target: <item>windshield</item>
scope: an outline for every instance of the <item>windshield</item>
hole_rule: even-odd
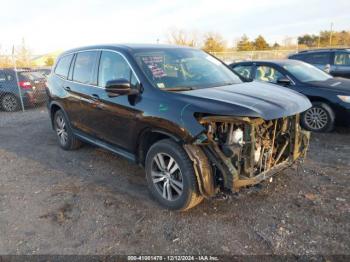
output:
[[[293,64],[287,64],[283,66],[283,67],[298,79],[299,81],[304,82],[319,81],[323,81],[327,80],[331,78],[332,77],[323,71],[311,65],[306,63],[300,62],[301,63]]]
[[[138,64],[151,83],[157,88],[171,90],[205,88],[225,85],[237,83],[241,83],[241,80],[229,69],[218,60],[202,51],[193,49],[187,49],[176,48],[172,49],[164,49],[148,51],[134,54],[135,58]]]

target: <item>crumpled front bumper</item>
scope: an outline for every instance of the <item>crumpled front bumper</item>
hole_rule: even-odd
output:
[[[257,184],[269,178],[287,168],[297,161],[305,158],[309,146],[310,132],[301,129],[299,123],[299,117],[297,116],[295,120],[293,143],[290,146],[288,158],[279,161],[274,165],[263,171],[250,177],[242,175],[231,165],[230,160],[221,153],[217,145],[212,143],[202,144],[191,144],[183,145],[193,163],[194,168],[198,183],[200,193],[206,197],[210,197],[216,194],[219,190],[215,185],[216,178],[214,176],[212,168],[213,165],[217,167],[222,164],[221,170],[225,170],[225,176],[229,177],[228,182],[226,182],[225,188],[229,189],[234,192],[239,190],[242,187],[253,185]],[[208,150],[209,147],[213,150]]]

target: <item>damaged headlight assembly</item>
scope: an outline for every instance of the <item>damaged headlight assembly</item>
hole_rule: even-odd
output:
[[[268,178],[289,166],[299,159],[303,159],[305,157],[309,142],[310,133],[301,129],[299,122],[299,115],[296,115],[273,120],[265,120],[261,118],[236,117],[220,116],[207,116],[199,118],[198,121],[206,128],[206,132],[199,135],[193,144],[187,144],[184,147],[193,162],[201,194],[207,197],[213,196],[220,191],[230,191],[234,192],[239,190],[239,188],[256,184]]]

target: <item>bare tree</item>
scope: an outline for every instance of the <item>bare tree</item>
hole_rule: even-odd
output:
[[[7,54],[2,50],[2,46],[0,44],[0,68],[5,68],[12,67],[12,62],[10,56]]]
[[[26,47],[24,38],[23,37],[21,45],[17,48],[15,53],[16,59],[16,63],[18,67],[31,67],[33,64],[31,60],[31,54],[30,50]]]
[[[167,38],[169,43],[172,44],[187,46],[195,47],[198,46],[198,35],[195,31],[191,32],[186,31],[181,29],[173,28],[169,30]]]

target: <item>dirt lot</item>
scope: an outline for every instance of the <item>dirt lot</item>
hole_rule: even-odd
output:
[[[334,133],[313,135],[308,158],[302,167],[287,171],[268,182],[225,199],[207,201],[186,213],[170,212],[162,209],[150,199],[145,183],[143,169],[106,151],[87,145],[77,151],[67,152],[60,149],[51,130],[47,113],[44,108],[11,114],[0,112],[0,254],[210,254],[350,254],[350,134],[349,130],[338,130]]]

